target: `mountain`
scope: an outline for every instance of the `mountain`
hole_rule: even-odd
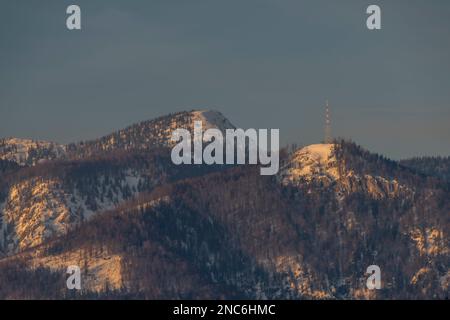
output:
[[[25,171],[21,171],[21,175],[10,182],[5,196],[0,203],[0,209],[2,213],[2,221],[0,245],[4,252],[12,252],[42,243],[46,239],[54,235],[61,234],[65,232],[75,225],[90,218],[95,212],[112,208],[122,201],[131,197],[139,192],[150,189],[159,183],[165,182],[171,174],[164,164],[171,160],[162,156],[151,154],[142,155],[138,154],[114,154],[104,158],[74,162],[68,161],[38,165]]]
[[[79,298],[210,299],[214,298],[289,299],[447,299],[450,285],[450,201],[448,184],[440,179],[368,151],[353,143],[345,141],[307,146],[291,153],[280,152],[282,166],[277,176],[260,176],[259,165],[222,166],[212,167],[201,165],[173,166],[170,160],[170,131],[173,123],[191,128],[195,115],[203,115],[210,124],[223,130],[232,125],[218,113],[186,112],[141,123],[100,139],[67,147],[67,158],[38,164],[32,167],[8,169],[0,178],[2,229],[4,258],[0,260],[0,298]],[[77,264],[83,271],[83,290],[79,292],[68,291],[65,285],[66,267]],[[381,268],[382,290],[368,290],[365,285],[367,267],[375,264]]]
[[[187,129],[193,134],[194,121],[202,121],[204,130],[210,128],[216,128],[222,131],[234,127],[220,112],[209,110],[193,111],[187,112],[180,112],[161,117],[154,120],[146,121],[139,123],[105,136],[99,139],[73,144],[67,145],[67,157],[73,159],[83,158],[113,150],[147,150],[155,148],[161,148],[174,146],[174,144],[171,140],[172,131],[178,128],[183,129]]]
[[[406,198],[412,195],[414,189],[408,181],[402,181],[405,174],[397,163],[389,161],[380,157],[364,153],[363,149],[350,150],[354,145],[342,141],[337,144],[319,144],[307,146],[295,152],[281,172],[282,184],[298,186],[306,184],[319,184],[333,190],[339,199],[357,192],[362,192],[376,199],[380,198],[399,197]],[[408,178],[418,178],[413,173],[408,171]]]
[[[22,166],[32,166],[50,160],[67,160],[80,159],[103,154],[106,152],[122,150],[147,150],[158,148],[170,147],[174,144],[171,140],[172,131],[176,128],[183,128],[193,132],[194,121],[201,121],[203,125],[203,129],[216,128],[223,132],[227,129],[232,128],[236,128],[220,112],[212,110],[193,110],[174,113],[151,120],[142,122],[112,133],[97,139],[63,145],[51,142],[16,138],[0,139],[0,161],[10,161]]]
[[[296,151],[289,160],[288,166],[285,170],[286,179],[291,182],[300,180],[303,178],[309,180],[318,178],[319,179],[325,179],[329,181],[337,179],[338,173],[337,160],[334,153],[336,146],[333,144],[316,144],[314,145],[307,146]]]
[[[171,131],[175,128],[185,128],[193,131],[193,121],[203,121],[205,128],[213,127],[222,130],[234,127],[217,111],[192,111],[178,113],[141,123],[116,132],[99,139],[81,143],[55,147],[55,144],[40,142],[29,142],[20,144],[17,139],[9,139],[8,148],[3,149],[10,160],[4,160],[5,169],[16,165],[31,166],[22,170],[17,174],[3,175],[0,179],[0,252],[6,254],[38,245],[48,238],[65,233],[74,226],[90,218],[97,212],[109,209],[141,192],[150,190],[160,184],[166,183],[177,176],[196,174],[201,171],[214,170],[214,167],[204,168],[195,168],[187,173],[182,173],[182,167],[175,167],[170,160]],[[58,153],[45,153],[50,150],[58,150]],[[19,156],[11,156],[19,149]]]

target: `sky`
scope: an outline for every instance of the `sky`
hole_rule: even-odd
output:
[[[220,111],[235,125],[242,128],[280,128],[280,144],[296,143],[300,145],[318,143],[323,140],[325,100],[330,100],[333,136],[351,139],[368,149],[395,159],[427,155],[450,155],[450,0],[398,0],[394,1],[334,0],[141,0],[70,0],[0,0],[0,137],[15,137],[48,140],[64,143],[93,139],[138,122],[181,110],[212,109]],[[72,3],[81,7],[82,30],[70,31],[66,28],[66,9]],[[366,26],[366,9],[371,3],[381,7],[381,30],[368,30]]]

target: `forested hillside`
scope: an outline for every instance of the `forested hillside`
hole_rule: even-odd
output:
[[[280,171],[275,176],[261,176],[259,165],[219,166],[195,165],[175,166],[170,159],[169,131],[163,128],[181,123],[191,130],[192,119],[208,119],[207,125],[222,129],[233,126],[218,113],[193,112],[177,114],[133,126],[99,140],[67,147],[67,152],[60,158],[21,164],[14,160],[0,160],[0,298],[49,299],[62,298],[85,299],[109,298],[146,299],[189,299],[236,298],[261,299],[448,299],[450,284],[450,194],[447,182],[440,176],[404,162],[400,163],[370,152],[349,141],[311,145],[288,152],[282,149]],[[72,291],[66,288],[66,268],[73,264],[82,269],[82,291]],[[375,264],[381,268],[382,290],[369,290],[366,286],[366,268]],[[440,161],[436,170],[443,170]]]

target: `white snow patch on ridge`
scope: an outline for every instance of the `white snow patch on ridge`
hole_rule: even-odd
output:
[[[339,174],[336,157],[334,156],[335,144],[314,144],[303,148],[295,152],[292,156],[288,164],[282,172],[284,182],[289,182],[303,178],[307,180],[324,177],[333,180],[339,179]]]
[[[7,138],[3,139],[0,139],[0,159],[5,160],[14,161],[20,165],[24,165],[31,161],[33,165],[40,160],[45,160],[49,157],[56,158],[62,157],[65,153],[65,146],[53,142],[14,138]],[[38,154],[32,154],[33,149]],[[35,157],[31,159],[30,157]]]
[[[216,128],[224,132],[227,129],[235,129],[235,127],[228,119],[223,116],[220,112],[212,110],[202,110],[198,111],[191,111],[192,117],[192,121],[202,121],[203,131],[211,128]]]

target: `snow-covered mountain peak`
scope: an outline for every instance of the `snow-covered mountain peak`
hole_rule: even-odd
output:
[[[0,160],[9,160],[21,165],[33,166],[42,161],[60,159],[77,159],[86,157],[103,152],[115,150],[121,150],[138,149],[145,150],[157,147],[170,147],[175,144],[171,139],[173,131],[177,129],[186,129],[193,132],[195,121],[202,121],[202,127],[204,131],[211,128],[217,128],[223,132],[227,129],[234,129],[235,127],[230,121],[219,112],[214,110],[193,110],[174,113],[151,120],[141,122],[94,140],[66,145],[61,145],[52,142],[32,140],[30,139],[8,138],[0,139]]]
[[[337,161],[334,153],[335,149],[335,144],[313,144],[300,149],[292,155],[287,165],[282,172],[284,182],[288,183],[300,179],[310,180],[314,178],[325,178],[331,180],[336,180],[339,176]]]
[[[202,125],[204,130],[211,128],[216,128],[222,131],[228,130],[236,127],[225,117],[219,112],[214,110],[196,110],[191,112],[191,116],[193,121],[202,121]]]
[[[402,196],[406,197],[410,195],[412,191],[409,187],[390,177],[387,173],[382,170],[374,170],[374,166],[378,168],[376,163],[367,155],[365,159],[348,150],[343,155],[342,145],[336,144],[313,144],[300,149],[293,153],[288,162],[280,172],[280,177],[283,184],[288,185],[299,186],[304,183],[315,182],[319,182],[319,186],[326,187],[330,187],[335,191],[337,199],[343,199],[343,196],[357,192],[362,192],[376,199]]]

